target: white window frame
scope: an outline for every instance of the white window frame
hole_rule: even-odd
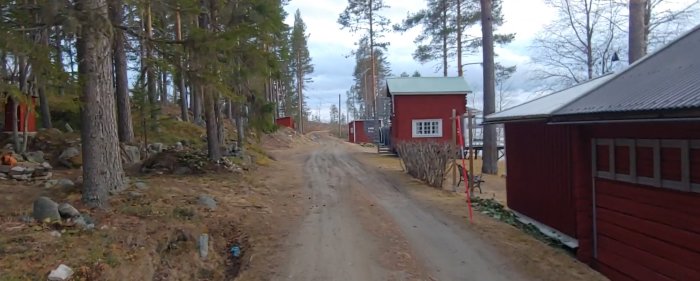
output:
[[[412,120],[412,137],[415,138],[434,138],[443,137],[443,131],[442,127],[443,127],[442,119],[414,119],[416,120]],[[437,132],[430,134],[422,134],[424,133],[419,134],[418,129],[419,122],[420,123],[431,123],[436,121],[437,125]]]

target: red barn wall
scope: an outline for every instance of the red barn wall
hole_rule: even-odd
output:
[[[614,139],[700,139],[700,122],[676,122],[672,123],[639,123],[586,125],[577,128],[576,133],[588,145],[582,145],[572,152],[574,163],[583,159],[589,167],[580,166],[573,175],[577,212],[579,244],[578,258],[591,264],[612,280],[700,280],[700,264],[693,262],[700,259],[700,207],[700,193],[685,192],[613,180],[597,178],[595,184],[596,219],[595,224],[597,233],[593,234],[593,186],[591,178],[591,143],[593,138]],[[680,157],[673,157],[673,149],[661,150],[662,178],[672,179],[678,175]],[[690,150],[691,183],[700,183],[700,149]],[[629,169],[628,151],[619,146],[614,148],[616,154],[615,165],[622,170]],[[637,173],[649,173],[638,164]],[[598,246],[594,249],[593,238],[594,234]],[[636,161],[645,161],[640,154]],[[607,160],[597,161],[601,164]]]
[[[452,137],[452,126],[451,124],[452,110],[455,109],[458,116],[462,116],[466,110],[466,95],[397,95],[393,97],[394,111],[394,115],[392,118],[392,127],[391,132],[393,144],[403,141],[416,140],[428,140],[451,141]],[[442,128],[443,136],[440,138],[419,138],[413,139],[412,134],[413,130],[412,125],[412,121],[418,119],[442,119]]]
[[[505,124],[507,155],[507,201],[508,207],[572,237],[576,237],[576,224],[575,201],[571,184],[572,163],[569,140],[572,134],[570,126],[562,125],[549,125],[540,121],[533,122],[518,122]]]

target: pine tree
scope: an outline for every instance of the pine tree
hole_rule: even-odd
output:
[[[298,111],[296,118],[299,129],[300,132],[304,133],[304,122],[306,110],[304,104],[304,96],[303,91],[311,80],[308,76],[313,73],[314,68],[311,62],[311,59],[307,43],[308,36],[306,32],[306,26],[301,17],[301,13],[298,9],[295,14],[295,18],[291,36],[291,41],[292,71],[294,75],[295,82],[296,96]]]
[[[118,135],[116,125],[114,98],[112,94],[112,57],[104,55],[104,50],[108,50],[112,47],[111,36],[111,23],[108,16],[107,0],[81,0],[76,2],[76,9],[80,19],[81,31],[78,43],[79,71],[82,83],[82,95],[81,99],[84,104],[81,115],[82,123],[81,132],[83,156],[83,201],[90,206],[97,207],[106,207],[108,203],[107,199],[109,192],[122,189],[124,183],[122,165],[118,147]]]

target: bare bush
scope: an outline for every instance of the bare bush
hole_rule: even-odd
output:
[[[408,174],[427,183],[428,185],[439,188],[442,188],[447,171],[447,165],[457,152],[457,147],[453,144],[442,142],[404,142],[398,144],[396,147],[398,154],[402,161]]]

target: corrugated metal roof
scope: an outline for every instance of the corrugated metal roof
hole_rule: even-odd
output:
[[[579,84],[551,94],[544,96],[487,116],[486,123],[494,123],[518,120],[545,118],[551,116],[554,112],[599,86],[611,79],[615,75],[606,75]]]
[[[610,81],[555,112],[554,116],[606,113],[637,112],[651,112],[663,110],[671,110],[700,108],[700,25],[658,51],[645,57],[614,77]]]
[[[387,95],[405,95],[428,94],[464,94],[471,92],[467,83],[463,77],[401,77],[399,78],[387,78],[386,81],[387,86],[385,90],[388,90]]]

